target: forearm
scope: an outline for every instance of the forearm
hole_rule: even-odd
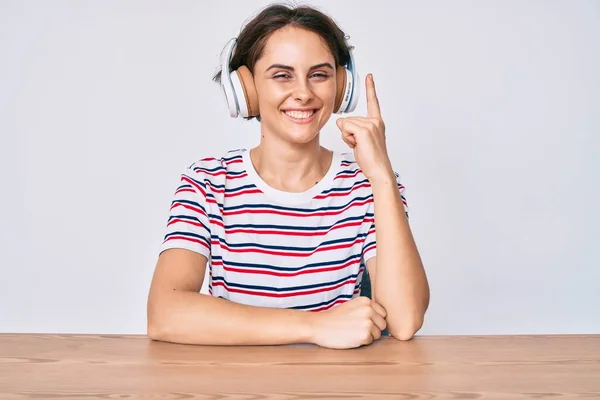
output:
[[[193,292],[175,291],[162,295],[159,305],[153,305],[149,314],[148,329],[149,336],[156,340],[188,344],[221,345],[271,345],[297,343],[308,343],[311,339],[310,329],[311,313],[305,311],[256,307],[236,303],[223,299]]]
[[[377,233],[377,251],[376,266],[377,276],[375,280],[373,289],[377,296],[378,302],[387,310],[387,319],[388,331],[394,336],[401,339],[409,339],[422,325],[425,312],[429,302],[429,288],[425,272],[407,218],[395,177],[393,173],[386,177],[372,182],[375,212],[375,222]]]

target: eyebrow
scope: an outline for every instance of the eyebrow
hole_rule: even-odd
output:
[[[282,69],[290,71],[294,71],[294,68],[291,66],[280,64],[273,64],[265,70],[265,72],[270,71],[268,70],[276,68],[278,69]],[[334,69],[332,65],[330,63],[326,62],[324,63],[318,64],[311,67],[310,67],[309,71],[312,71],[319,68],[325,67],[329,68],[333,70]]]

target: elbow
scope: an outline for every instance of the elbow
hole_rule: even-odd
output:
[[[387,329],[389,333],[398,340],[405,341],[411,340],[414,336],[423,326],[425,315],[429,305],[429,291],[428,289],[420,310],[414,309],[409,316],[405,316],[397,318],[397,323]]]
[[[406,321],[402,323],[398,326],[389,327],[388,332],[395,338],[401,341],[407,341],[411,340],[414,336],[421,328],[423,324],[423,320],[421,317],[420,319],[416,319],[411,322],[410,321]]]
[[[169,322],[165,320],[164,313],[160,313],[160,308],[156,304],[150,301],[147,313],[147,323],[146,332],[148,337],[153,340],[158,341],[168,341],[171,329],[169,329]]]
[[[390,331],[390,334],[395,338],[401,341],[407,341],[411,340],[416,332],[417,331],[408,330],[404,329],[397,332],[393,331]]]
[[[151,339],[157,341],[165,341],[166,339],[166,329],[158,323],[149,321],[147,325],[147,336]]]

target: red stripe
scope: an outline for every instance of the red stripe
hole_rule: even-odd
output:
[[[356,277],[331,287],[307,290],[298,292],[286,293],[268,293],[255,291],[243,289],[233,288],[228,288],[223,281],[213,281],[212,286],[214,287],[219,286],[224,288],[227,292],[252,295],[262,297],[269,297],[282,298],[300,296],[326,292],[334,290],[339,288],[345,285],[352,284],[356,285]]]
[[[376,248],[376,244],[375,242],[371,244],[370,244],[364,248],[363,253],[364,254],[365,254],[369,251]]]
[[[238,163],[242,163],[243,161],[244,160],[240,157],[225,162],[226,165],[236,164]]]
[[[210,218],[209,220],[210,224],[217,225],[224,228],[224,225],[222,221],[215,218]]]
[[[221,209],[221,208],[219,204],[215,198],[213,197],[207,197],[206,200],[207,203],[211,203],[216,205],[220,207],[218,208]]]
[[[168,222],[167,226],[169,226],[175,223],[179,223],[179,222],[187,224],[192,225],[199,227],[203,227],[204,226],[200,223],[196,221],[187,220],[178,218],[175,218]]]
[[[267,275],[279,277],[293,277],[301,275],[308,274],[323,272],[327,272],[339,270],[343,269],[354,264],[360,263],[360,260],[352,260],[338,266],[318,268],[314,268],[303,270],[291,272],[281,272],[269,270],[263,270],[256,268],[245,268],[229,267],[224,265],[222,261],[213,261],[212,265],[215,266],[221,265],[225,271],[232,272]]]
[[[258,189],[245,189],[238,192],[232,193],[227,193],[225,194],[225,198],[230,198],[235,197],[246,194],[258,194],[262,193],[262,191]]]
[[[176,194],[183,193],[181,192],[186,192],[195,193],[195,192],[193,189],[189,188],[181,188],[183,189],[179,189],[174,193]]]
[[[232,175],[226,178],[227,179],[232,180],[236,179],[240,179],[249,176],[245,173],[238,175]]]
[[[279,235],[290,236],[322,236],[334,230],[354,226],[360,226],[363,222],[359,221],[357,222],[350,222],[331,227],[330,229],[321,231],[312,231],[308,232],[304,231],[293,231],[271,230],[266,230],[247,228],[242,228],[225,230],[226,235],[237,233],[265,234]],[[366,218],[364,222],[369,222]]]
[[[344,303],[348,301],[349,301],[349,299],[341,298],[343,299],[339,299],[332,303],[332,304],[315,309],[309,310],[312,312],[318,312],[327,310],[333,308],[335,305]]]
[[[352,187],[349,191],[341,192],[331,192],[325,195],[321,195],[315,196],[315,199],[325,199],[331,197],[336,197],[347,196],[351,194],[354,191],[363,187],[370,187],[372,186],[368,183],[362,183],[360,184]]]
[[[210,171],[202,169],[199,169],[205,174],[211,176],[215,176],[226,175],[227,173],[227,172],[224,168],[216,171]]]
[[[184,236],[180,236],[174,235],[176,236],[171,236],[164,241],[163,243],[165,243],[171,240],[176,240],[174,239],[181,240],[185,240],[203,245],[206,249],[209,249],[208,245],[204,241],[194,238],[192,238]]]
[[[319,247],[312,251],[308,253],[281,251],[268,250],[253,248],[234,249],[230,248],[226,245],[222,244],[217,240],[213,240],[212,243],[213,245],[218,246],[217,245],[231,253],[253,253],[271,255],[279,255],[293,257],[308,257],[319,252],[327,251],[331,250],[344,249],[350,248],[356,244],[364,243],[365,239],[364,237],[353,240],[354,242],[347,244],[324,246],[326,247]]]
[[[202,186],[201,186],[196,182],[190,178],[186,176],[184,176],[183,175],[182,180],[187,182],[198,189],[203,196],[204,197],[206,197],[206,192]]]
[[[211,188],[212,192],[221,193],[222,193],[226,190],[223,188],[218,188],[213,185],[212,182],[208,181],[205,184]]]
[[[334,179],[343,178],[349,178],[354,177],[361,172],[363,172],[359,169],[358,169],[352,173],[347,173],[347,172],[342,174],[338,174]]]
[[[192,210],[201,214],[207,217],[206,213],[201,209],[190,205],[179,203],[178,202],[172,205],[170,209],[171,210],[172,210],[177,207],[184,207],[184,208]]]
[[[269,209],[264,210],[248,209],[244,209],[233,211],[223,213],[223,216],[228,216],[240,214],[271,214],[304,217],[325,216],[338,215],[353,207],[361,206],[373,202],[372,197],[371,199],[353,203],[349,205],[343,209],[336,211],[328,211],[318,212],[307,214],[303,213],[291,212]]]

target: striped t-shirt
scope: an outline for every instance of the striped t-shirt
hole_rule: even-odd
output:
[[[221,158],[203,158],[184,170],[172,203],[165,236],[160,251],[172,248],[184,248],[204,255],[208,260],[209,294],[236,302],[255,306],[322,311],[361,295],[361,283],[367,260],[376,255],[376,240],[372,188],[351,153],[334,152],[332,164],[323,179],[310,189],[301,193],[293,193],[277,190],[263,181],[254,168],[246,149],[230,150]],[[396,172],[396,177],[407,217],[408,211],[404,191]]]

